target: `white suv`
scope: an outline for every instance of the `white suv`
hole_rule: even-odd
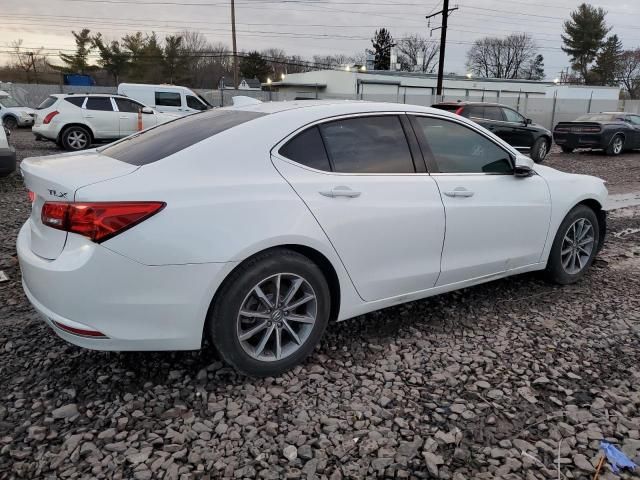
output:
[[[18,127],[31,126],[34,122],[34,110],[22,105],[8,94],[7,92],[0,90],[0,117],[2,125],[10,129]]]
[[[128,136],[138,131],[138,111],[142,112],[142,130],[178,118],[178,116],[159,112],[125,96],[104,94],[56,94],[48,97],[36,110],[35,122],[32,131],[37,139],[45,139],[54,141],[64,149],[72,151],[81,150],[89,147],[94,143],[104,143]]]

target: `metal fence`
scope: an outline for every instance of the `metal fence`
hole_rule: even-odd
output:
[[[399,89],[394,94],[366,93],[346,95],[328,95],[323,92],[309,93],[305,96],[311,98],[378,101],[391,102],[429,106],[439,101],[480,101],[500,103],[512,107],[528,118],[549,129],[560,121],[568,121],[586,113],[608,111],[623,111],[640,113],[640,100],[627,100],[575,99],[517,96],[460,96],[446,95],[439,97],[416,89]],[[27,106],[36,107],[48,96],[54,93],[117,93],[117,87],[82,87],[58,85],[0,83],[0,90],[8,91],[13,97]],[[222,90],[202,89],[196,91],[214,106],[227,106],[232,104],[232,98],[238,95],[251,97],[263,101],[282,101],[293,100],[300,97],[300,92],[288,91],[233,90],[229,89]]]

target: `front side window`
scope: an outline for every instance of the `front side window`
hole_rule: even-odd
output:
[[[414,117],[416,125],[424,136],[422,141],[426,141],[425,150],[430,150],[440,172],[445,173],[512,173],[513,169],[509,153],[486,138],[473,130],[457,123],[441,119],[426,117]]]
[[[640,116],[636,115],[627,115],[626,120],[630,123],[634,125],[640,125]]]
[[[191,95],[187,95],[186,97],[187,105],[188,107],[193,109],[202,111],[207,109],[206,105],[205,105],[197,98]]]
[[[314,126],[304,131],[296,136],[279,149],[279,154],[298,163],[318,170],[331,171],[330,165],[318,127]]]
[[[515,111],[508,108],[502,108],[502,111],[506,119],[506,121],[516,123],[525,123],[525,121],[524,117]]]
[[[11,97],[5,97],[7,98],[3,98],[0,102],[0,107],[11,108],[17,107],[21,107],[22,105],[14,99]]]
[[[352,173],[416,173],[405,134],[399,118],[394,115],[381,116],[361,117],[334,121],[322,124],[319,127],[331,163],[335,172]]]
[[[156,106],[171,106],[178,107],[182,106],[180,93],[156,91],[155,94],[155,100]]]
[[[485,118],[484,115],[484,107],[475,105],[476,106],[470,106],[468,107],[463,111],[467,114],[462,115],[468,118],[481,118],[479,119]]]
[[[105,111],[113,111],[113,108],[110,97],[88,97],[85,108],[88,110]]]
[[[119,112],[136,113],[143,108],[143,105],[128,99],[121,98],[115,97],[114,99],[118,108]]]

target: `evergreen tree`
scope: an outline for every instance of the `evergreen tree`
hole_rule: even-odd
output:
[[[79,33],[72,31],[73,36],[75,37],[76,51],[74,54],[59,53],[61,60],[67,65],[62,69],[69,73],[76,73],[85,74],[85,72],[91,68],[88,62],[88,56],[93,47],[93,40],[90,34],[90,30],[85,28]]]
[[[614,34],[607,39],[598,53],[596,59],[596,63],[593,69],[593,81],[602,85],[613,86],[619,85],[618,77],[620,72],[620,63],[623,50],[622,42],[619,40],[618,36]]]
[[[98,49],[100,56],[99,65],[112,75],[114,80],[115,85],[118,85],[122,74],[126,72],[129,66],[130,55],[129,52],[123,50],[119,42],[117,41],[113,41],[109,43],[105,43],[100,33],[99,33],[93,37],[93,45]]]
[[[603,44],[603,41],[610,29],[606,24],[605,20],[606,12],[601,8],[597,8],[584,3],[571,13],[571,19],[564,22],[564,30],[565,34],[561,35],[564,45],[561,49],[570,56],[572,68],[579,73],[585,83],[589,80],[589,68]]]
[[[395,45],[393,38],[390,33],[385,27],[376,31],[373,38],[371,39],[374,57],[374,70],[390,70],[391,50]]]
[[[165,37],[164,56],[164,67],[165,73],[169,80],[172,84],[176,82],[176,77],[180,76],[184,77],[187,66],[187,62],[188,58],[185,55],[183,44],[183,37],[179,35],[173,35]]]
[[[532,80],[542,80],[544,77],[544,59],[542,55],[538,53],[535,58],[531,60],[526,78]]]
[[[240,73],[243,77],[251,79],[256,78],[263,82],[265,82],[273,73],[273,69],[258,51],[253,51],[242,58],[239,67]]]

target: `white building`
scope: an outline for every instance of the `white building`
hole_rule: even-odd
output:
[[[303,73],[290,74],[282,81],[272,83],[271,88],[281,94],[281,99],[308,98],[353,98],[408,103],[426,104],[435,99],[437,75],[412,72],[386,71],[323,70]],[[620,89],[615,87],[559,85],[546,81],[473,78],[469,76],[446,75],[444,79],[444,98],[451,101],[469,99],[500,102],[504,98],[511,104],[516,99],[526,100],[530,98],[561,98],[605,100],[618,100]]]

